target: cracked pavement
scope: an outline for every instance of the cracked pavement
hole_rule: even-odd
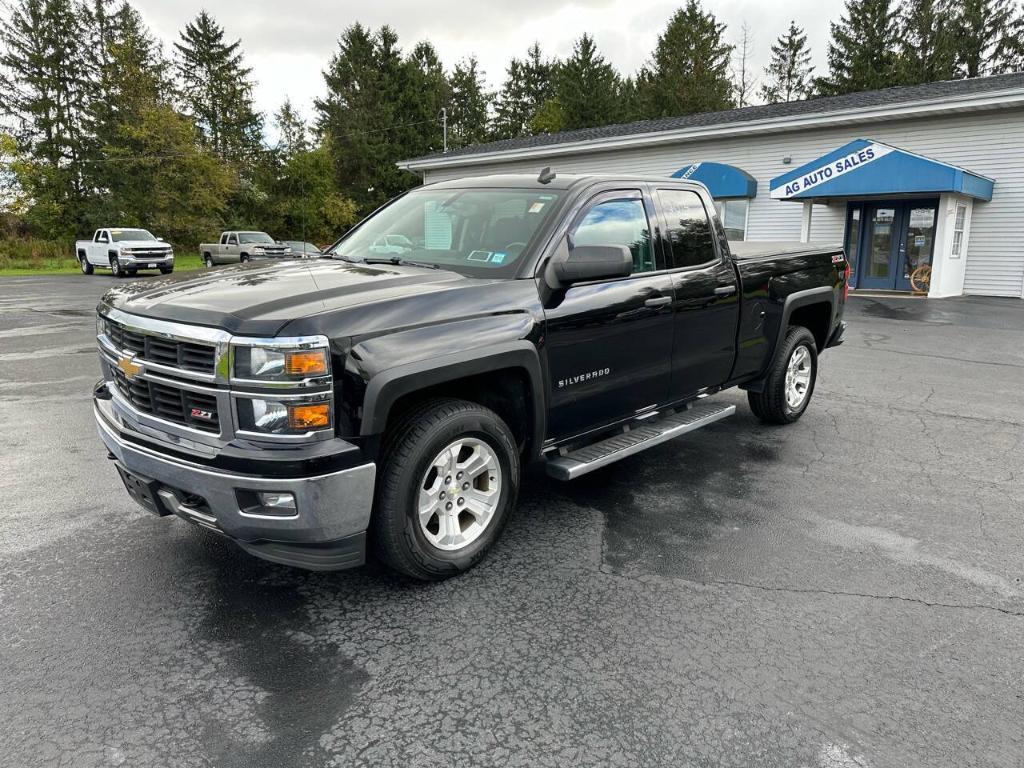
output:
[[[373,566],[339,574],[312,574],[267,564],[177,519],[154,519],[129,501],[94,432],[88,394],[98,374],[91,312],[109,277],[6,278],[0,304],[0,487],[6,502],[0,537],[0,766],[84,766],[785,766],[789,768],[1024,766],[1024,466],[1024,301],[1001,299],[851,298],[847,344],[826,354],[812,406],[796,426],[770,429],[754,422],[739,391],[718,396],[739,406],[736,417],[564,485],[531,472],[518,509],[492,556],[466,576],[433,586],[408,583]]]

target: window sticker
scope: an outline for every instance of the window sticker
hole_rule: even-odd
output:
[[[503,263],[506,257],[506,253],[502,252],[494,252],[491,257],[491,263],[498,264]]]
[[[467,259],[468,261],[483,262],[488,262],[491,260],[492,252],[480,250],[473,250],[468,254]]]
[[[545,202],[535,202],[530,205],[527,212],[533,214],[541,212],[545,205]]]

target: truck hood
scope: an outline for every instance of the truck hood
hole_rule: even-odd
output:
[[[369,265],[324,259],[313,261],[256,262],[201,272],[135,281],[110,290],[102,299],[102,303],[129,313],[173,321],[221,328],[240,335],[273,336],[289,321],[334,310],[446,290],[472,281],[454,272],[409,266]]]
[[[154,240],[123,240],[115,243],[109,244],[110,248],[142,248],[153,249],[164,248],[171,249],[170,243]]]

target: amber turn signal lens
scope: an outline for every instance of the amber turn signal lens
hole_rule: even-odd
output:
[[[327,351],[323,349],[293,352],[286,353],[285,373],[292,376],[299,375],[303,376],[318,375],[324,375],[328,373]]]
[[[288,405],[289,428],[296,431],[328,427],[330,423],[330,405],[326,403],[303,405]]]

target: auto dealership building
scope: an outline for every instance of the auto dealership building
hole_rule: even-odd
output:
[[[920,267],[931,267],[929,297],[969,294],[1024,298],[1024,72],[969,80],[949,81],[782,104],[760,106],[492,142],[402,162],[400,166],[422,174],[426,183],[471,175],[536,172],[546,165],[561,174],[616,173],[682,177],[699,180],[708,186],[731,239],[842,242],[855,266],[851,286],[864,289],[908,291]]]

